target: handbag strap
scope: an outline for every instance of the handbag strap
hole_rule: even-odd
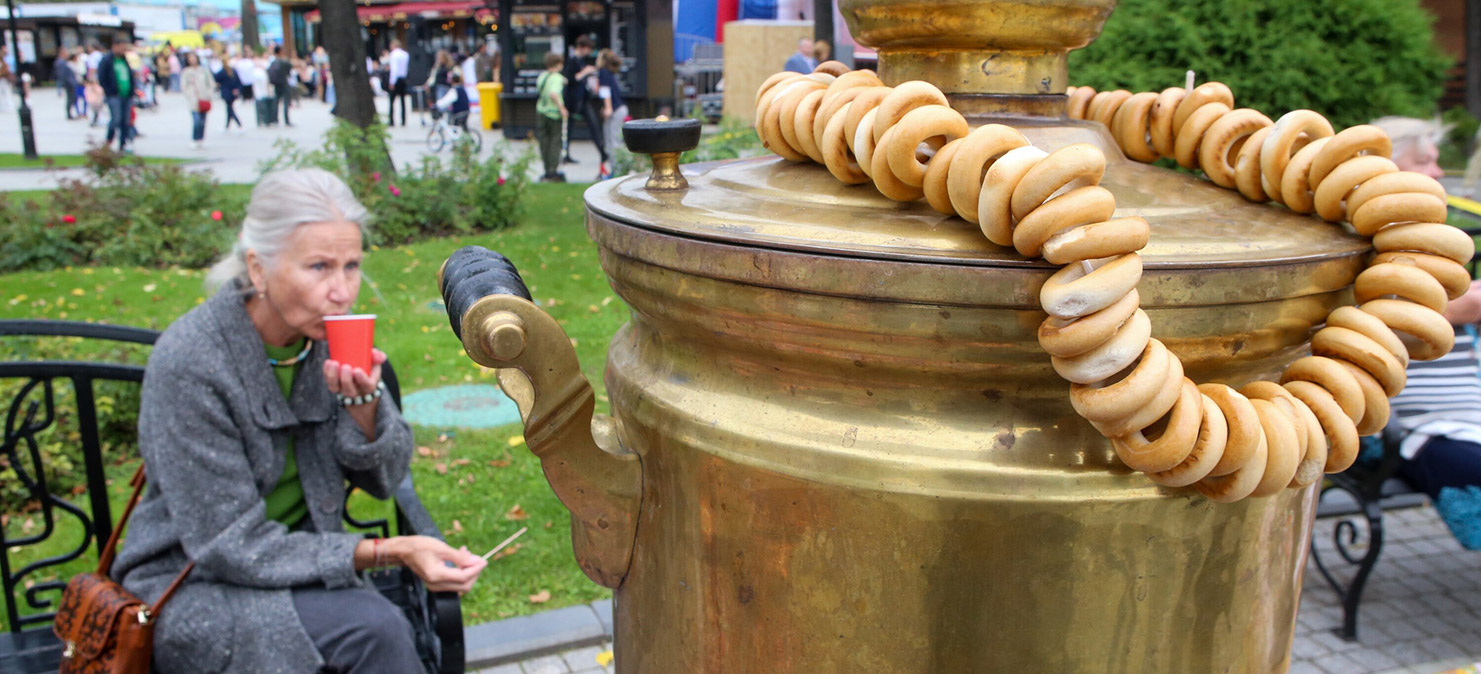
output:
[[[116,554],[116,549],[119,537],[141,496],[146,483],[145,469],[142,462],[130,482],[134,489],[119,521],[112,531],[109,538],[102,551],[97,574],[106,578]],[[149,610],[151,615],[158,616],[160,611],[182,584],[194,567],[194,562],[190,561]]]

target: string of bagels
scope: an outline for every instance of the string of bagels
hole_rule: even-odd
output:
[[[1104,154],[1092,144],[1072,144],[1050,153],[1035,147],[1015,128],[993,123],[973,129],[936,86],[919,80],[888,87],[873,73],[828,61],[809,74],[779,72],[763,82],[756,97],[756,129],[766,148],[792,162],[816,162],[847,185],[870,183],[884,196],[901,202],[925,199],[932,209],[977,224],[991,242],[1062,267],[1043,284],[1039,300],[1047,315],[1037,334],[1057,373],[1069,382],[1072,407],[1111,442],[1120,461],[1163,487],[1192,487],[1214,501],[1231,502],[1306,486],[1352,465],[1359,451],[1359,436],[1380,433],[1389,417],[1389,399],[1404,388],[1409,360],[1432,360],[1450,352],[1455,333],[1442,313],[1448,301],[1466,293],[1471,279],[1464,266],[1475,250],[1470,236],[1446,223],[1446,192],[1435,179],[1396,167],[1389,137],[1380,128],[1364,124],[1337,132],[1321,114],[1297,109],[1273,121],[1257,110],[1236,108],[1231,90],[1218,82],[1139,93],[1071,87],[1067,93],[1069,117],[1104,123],[1127,156],[1142,163],[1168,157],[1255,202],[1271,202],[1336,223],[1347,222],[1378,252],[1353,283],[1357,306],[1338,307],[1311,339],[1311,355],[1292,362],[1277,381],[1255,381],[1240,388],[1190,381],[1179,358],[1155,337],[1136,290],[1150,227],[1139,217],[1114,218],[1115,196],[1099,184],[1107,167]]]

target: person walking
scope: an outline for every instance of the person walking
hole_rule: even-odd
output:
[[[76,74],[70,63],[69,52],[65,47],[60,47],[53,65],[53,76],[60,91],[66,100],[66,119],[70,121],[77,118],[75,114],[77,99],[77,81]]]
[[[84,99],[90,111],[90,127],[98,127],[100,115],[105,106],[106,95],[97,77],[96,70],[86,77],[84,87]]]
[[[401,107],[402,127],[408,124],[406,101],[408,94],[408,86],[407,77],[409,65],[409,54],[402,47],[402,43],[398,40],[394,40],[390,43],[392,47],[388,61],[388,83],[390,90],[390,96],[388,110],[389,126],[395,126],[395,107],[399,99]]]
[[[605,156],[611,157],[615,156],[616,149],[622,145],[621,127],[630,112],[622,93],[620,82],[617,76],[621,71],[622,58],[610,49],[603,49],[598,55],[598,95],[602,102],[601,116],[604,122],[603,138],[606,142]],[[599,170],[598,179],[604,179],[611,177],[611,170],[605,160]]]
[[[291,63],[283,57],[281,46],[275,46],[273,52],[274,56],[267,70],[267,78],[273,88],[275,103],[281,105],[282,124],[287,127],[293,127],[289,115],[289,110],[292,100],[291,84],[290,79]]]
[[[182,92],[190,108],[193,120],[193,147],[200,150],[204,147],[205,126],[207,115],[210,109],[213,89],[213,79],[202,65],[196,52],[184,53],[184,65],[180,75]]]
[[[598,113],[599,105],[594,95],[597,89],[596,79],[597,67],[589,62],[594,46],[590,37],[583,35],[576,40],[572,58],[565,63],[564,74],[566,81],[565,101],[568,111],[581,115],[587,126],[589,135],[596,146],[604,164],[607,160]],[[578,163],[570,154],[569,144],[573,129],[574,115],[567,117],[566,135],[563,142],[563,163],[572,164]]]
[[[229,131],[234,120],[240,133],[244,130],[243,123],[234,111],[234,102],[239,97],[242,87],[231,64],[227,63],[214,73],[214,78],[222,100],[226,118],[224,131]]]
[[[128,44],[120,40],[113,44],[111,53],[100,60],[98,71],[98,77],[110,114],[110,120],[105,144],[111,144],[116,135],[118,139],[120,152],[129,152],[129,145],[133,139],[133,126],[132,121],[134,94],[137,88],[135,75],[127,59]]]
[[[439,100],[446,94],[449,87],[450,75],[455,69],[451,54],[446,50],[438,50],[427,84],[428,89],[432,92],[433,100]]]
[[[254,99],[254,76],[257,65],[245,47],[235,59],[228,62],[236,75],[239,83],[241,99],[250,101]]]
[[[181,76],[182,70],[181,56],[180,53],[167,47],[167,56],[165,65],[167,69],[169,86],[168,87],[168,92],[177,93],[181,91],[182,80]],[[155,74],[157,78],[166,71],[157,70]]]
[[[566,86],[565,78],[561,73],[565,60],[559,53],[551,52],[545,56],[546,71],[538,78],[536,85],[538,96],[536,107],[538,121],[536,132],[544,169],[543,182],[565,182],[565,175],[560,172],[562,131],[570,114],[565,104],[564,90]]]
[[[257,115],[257,127],[276,125],[276,103],[272,96],[272,88],[268,78],[266,65],[261,58],[254,60],[253,65],[252,86],[253,98]]]
[[[75,85],[74,113],[77,117],[84,118],[88,116],[88,103],[85,97],[85,82],[88,74],[85,53],[80,49],[72,53],[68,66],[73,69]]]

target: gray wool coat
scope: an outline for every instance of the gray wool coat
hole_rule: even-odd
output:
[[[197,566],[161,614],[155,633],[155,669],[162,672],[313,673],[323,662],[296,614],[289,589],[297,586],[362,587],[351,556],[361,535],[344,532],[342,522],[345,481],[385,499],[407,473],[413,442],[411,431],[387,395],[379,400],[375,441],[367,442],[360,427],[338,405],[321,376],[327,346],[316,342],[286,400],[266,360],[263,344],[246,312],[242,292],[230,285],[171,325],[158,340],[146,367],[139,421],[139,442],[149,482],[112,569],[112,577],[145,601],[153,602],[192,558]],[[265,519],[265,500],[284,470],[286,443],[292,437],[311,520],[305,531],[290,532],[283,524]]]

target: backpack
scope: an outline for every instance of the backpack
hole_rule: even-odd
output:
[[[288,77],[290,65],[285,59],[276,59],[271,64],[268,71],[268,79],[271,84],[278,87],[284,87],[288,86]]]

